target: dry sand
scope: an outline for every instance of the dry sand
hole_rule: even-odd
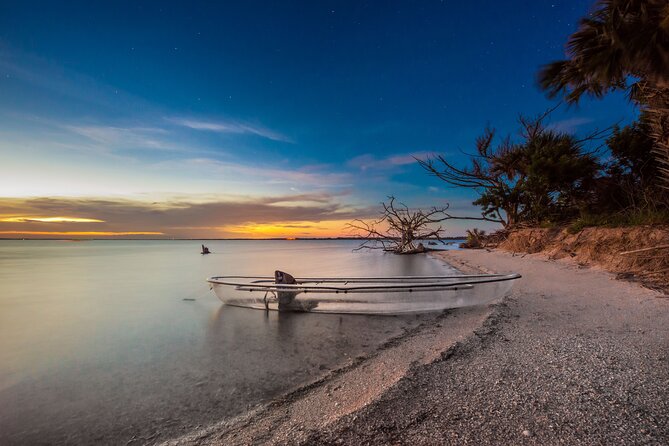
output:
[[[541,255],[515,256],[505,252],[455,251],[437,254],[463,270],[522,273],[523,277],[510,297],[497,306],[456,310],[388,345],[369,358],[361,358],[333,375],[239,418],[208,427],[176,440],[170,444],[591,444],[669,444],[669,299],[636,284],[615,280],[610,273],[582,268],[568,261],[550,261]]]

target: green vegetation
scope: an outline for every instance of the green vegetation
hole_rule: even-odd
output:
[[[485,231],[476,228],[466,231],[467,236],[463,247],[470,248],[470,249],[477,248],[481,248],[483,247],[486,234]]]
[[[600,0],[567,43],[568,59],[551,63],[543,68],[539,75],[540,84],[551,97],[562,96],[568,103],[575,103],[584,95],[600,97],[613,90],[625,90],[641,111],[640,120],[624,127],[613,127],[610,132],[601,132],[582,137],[552,129],[545,122],[551,111],[534,119],[520,118],[520,138],[515,141],[508,137],[495,144],[495,131],[488,129],[476,141],[476,149],[465,166],[455,165],[443,156],[419,161],[426,170],[451,186],[474,189],[479,195],[473,204],[480,206],[483,220],[501,223],[506,229],[521,226],[553,227],[567,225],[573,232],[588,226],[621,226],[669,223],[669,7],[666,0]],[[599,143],[609,133],[604,146]]]
[[[657,160],[659,172],[664,179],[664,186],[669,188],[669,7],[666,0],[599,0],[588,17],[581,20],[579,28],[567,41],[568,59],[554,62],[544,67],[539,74],[539,82],[551,97],[563,96],[569,103],[576,103],[584,94],[600,98],[610,91],[619,90],[626,91],[631,99],[644,111],[649,133],[654,142],[652,150]]]
[[[648,133],[648,123],[643,119],[628,126],[613,128],[604,147],[590,152],[585,148],[600,141],[602,133],[592,134],[584,138],[550,129],[542,123],[548,113],[534,119],[521,118],[521,139],[514,143],[508,137],[493,147],[494,131],[488,130],[477,140],[476,153],[470,156],[468,166],[456,166],[443,156],[418,161],[427,171],[454,187],[465,187],[475,190],[480,196],[472,203],[481,207],[483,220],[501,223],[507,230],[519,226],[550,227],[569,225],[572,229],[588,226],[619,226],[669,223],[669,190],[665,188],[660,176],[661,162],[652,154],[653,142]]]
[[[607,227],[624,227],[646,225],[668,224],[669,220],[669,210],[660,210],[656,211],[642,210],[635,210],[616,214],[603,214],[599,215],[587,214],[581,216],[569,224],[567,228],[569,232],[576,233],[587,227],[594,227],[598,226]]]

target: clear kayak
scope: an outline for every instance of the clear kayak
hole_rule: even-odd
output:
[[[509,293],[515,280],[521,278],[519,274],[461,275],[443,276],[352,277],[348,278],[295,278],[277,270],[275,277],[233,276],[217,276],[207,279],[214,292],[223,303],[228,305],[267,310],[359,314],[397,314],[430,312],[453,308],[485,304],[501,298]]]

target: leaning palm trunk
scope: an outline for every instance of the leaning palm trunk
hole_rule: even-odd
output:
[[[642,99],[643,107],[647,114],[654,143],[653,153],[658,161],[658,169],[663,181],[659,182],[663,187],[669,189],[669,88],[659,88],[645,83],[639,86],[639,92]]]

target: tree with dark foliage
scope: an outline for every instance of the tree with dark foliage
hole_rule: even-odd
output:
[[[669,203],[669,194],[658,179],[659,173],[659,167],[657,159],[652,155],[652,149],[654,142],[650,135],[650,125],[643,115],[640,120],[624,127],[615,127],[611,136],[607,139],[606,143],[610,153],[610,158],[605,164],[602,174],[597,180],[591,203],[590,212],[605,213],[617,213],[633,211],[651,211],[655,212]]]
[[[563,221],[577,215],[599,168],[598,162],[593,154],[585,151],[583,145],[585,140],[593,138],[595,134],[580,140],[573,136],[547,128],[542,122],[550,112],[533,119],[520,117],[521,141],[513,143],[509,137],[494,145],[495,131],[488,129],[476,140],[476,153],[470,154],[467,166],[459,167],[442,155],[418,161],[429,173],[441,179],[453,187],[463,187],[475,190],[480,196],[472,204],[482,207],[482,220],[500,223],[507,229],[520,224],[537,224],[548,221]]]
[[[657,174],[665,178],[664,186],[669,188],[669,3],[665,0],[599,0],[591,14],[581,20],[579,28],[567,41],[567,59],[554,62],[544,67],[539,74],[540,85],[548,92],[550,97],[563,96],[569,103],[575,103],[584,95],[600,97],[613,90],[624,90],[645,111],[650,134],[654,141],[653,152],[659,164]]]

